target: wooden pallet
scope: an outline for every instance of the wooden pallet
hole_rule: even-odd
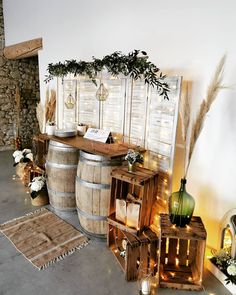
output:
[[[143,233],[138,236],[132,234],[126,231],[124,231],[115,226],[109,224],[108,237],[108,246],[113,253],[125,274],[125,279],[128,281],[134,281],[138,279],[140,271],[149,267],[154,276],[158,270],[158,265],[157,261],[158,257],[157,253],[158,249],[158,239],[155,233],[150,230],[149,228],[145,229]],[[127,244],[125,248],[123,248],[122,243],[123,240],[125,240]],[[124,254],[125,250],[125,257],[122,257],[122,253]]]
[[[202,290],[202,281],[204,261],[206,238],[207,234],[201,219],[202,218],[194,216],[189,224],[186,228],[182,228],[172,225],[167,214],[161,214],[161,237],[160,260],[160,272],[159,279],[160,287],[169,288],[191,290]]]

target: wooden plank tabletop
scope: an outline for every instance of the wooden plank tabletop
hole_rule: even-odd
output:
[[[58,142],[69,145],[83,151],[98,155],[104,156],[110,158],[118,157],[126,155],[129,148],[135,148],[134,144],[132,146],[125,143],[118,143],[108,144],[95,141],[83,138],[82,136],[77,136],[65,138],[61,137],[53,136],[49,136],[46,134],[40,134],[40,137],[44,139],[57,141]],[[146,151],[143,148],[142,151]]]

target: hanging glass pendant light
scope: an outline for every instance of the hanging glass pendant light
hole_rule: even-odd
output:
[[[65,105],[67,109],[73,109],[75,104],[75,101],[72,95],[71,94],[70,92],[69,97],[68,95],[66,102],[65,100]]]
[[[106,88],[103,83],[100,83],[100,85],[96,93],[96,97],[98,101],[106,101],[107,98],[109,94],[108,90]]]

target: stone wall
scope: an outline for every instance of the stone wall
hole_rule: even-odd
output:
[[[0,42],[0,47],[0,150],[14,148],[13,144],[15,136],[17,116],[17,111],[15,99],[16,88],[19,87],[21,99],[20,106],[20,135],[23,147],[30,147],[32,144],[32,137],[39,132],[36,116],[36,105],[40,98],[39,91],[39,80],[38,57],[34,57],[16,60],[8,60],[3,57],[3,47]],[[3,17],[2,0],[0,0],[0,41],[4,39],[4,26]]]

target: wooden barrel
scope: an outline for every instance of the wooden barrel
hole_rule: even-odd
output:
[[[111,170],[117,166],[122,165],[122,157],[111,159],[103,156],[95,155],[86,152],[80,151],[80,155],[77,172],[76,183],[76,201],[77,209],[80,225],[85,233],[89,234],[95,237],[101,238],[106,237],[107,229],[107,224],[106,220],[108,215],[110,195],[111,179]]]
[[[54,141],[50,141],[48,151],[46,163],[47,184],[49,199],[51,206],[56,209],[62,211],[71,211],[76,210],[75,189],[75,183],[76,173],[78,161],[78,150],[70,146]]]

